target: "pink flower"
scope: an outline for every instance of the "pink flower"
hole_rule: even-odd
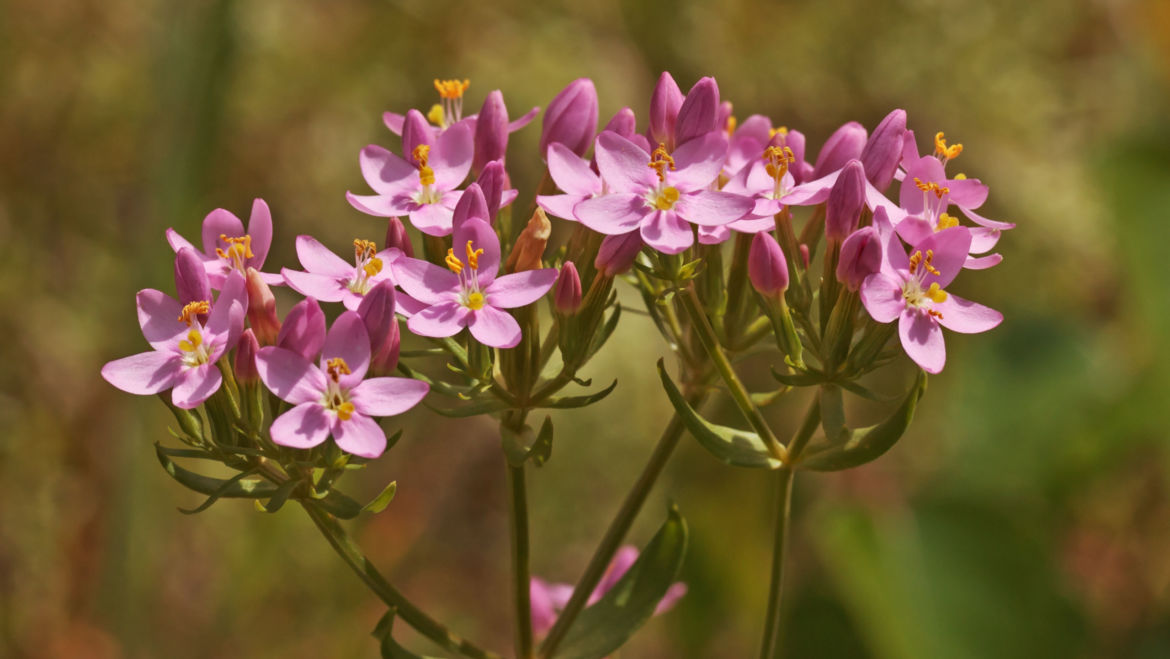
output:
[[[1002,320],[1002,313],[958,297],[944,290],[961,270],[968,254],[971,238],[968,228],[955,227],[931,234],[912,247],[910,257],[905,253],[897,236],[882,213],[875,217],[875,224],[885,243],[885,257],[880,271],[867,277],[861,285],[861,301],[875,321],[885,323],[898,319],[901,342],[906,353],[925,371],[933,374],[941,371],[945,363],[945,347],[941,327],[962,333],[980,333],[996,327]]]
[[[306,271],[282,269],[282,275],[289,286],[301,294],[323,302],[342,302],[348,310],[356,310],[367,293],[380,282],[388,280],[393,283],[392,264],[403,255],[396,249],[376,250],[376,245],[371,241],[359,239],[354,241],[354,265],[348,263],[310,236],[302,235],[296,238],[296,248],[299,260]],[[408,315],[420,307],[404,299],[402,303],[404,315]]]
[[[566,220],[575,221],[574,209],[578,203],[604,194],[605,187],[600,175],[594,172],[589,162],[560,143],[551,143],[548,149],[547,156],[548,170],[550,177],[565,194],[553,195],[537,195],[537,204],[549,214]]]
[[[109,362],[102,368],[102,376],[113,386],[132,394],[150,395],[172,388],[172,401],[176,407],[187,409],[195,408],[218,390],[222,382],[222,376],[215,364],[237,341],[243,329],[246,301],[244,276],[234,270],[226,276],[220,295],[213,303],[209,300],[192,301],[185,305],[158,290],[148,289],[139,292],[137,298],[138,317],[143,333],[153,350]],[[199,319],[205,315],[206,323]]]
[[[699,241],[703,244],[718,244],[728,239],[732,230],[744,233],[755,233],[772,230],[775,226],[774,218],[786,205],[779,200],[794,188],[795,182],[791,169],[797,158],[791,148],[776,146],[766,146],[762,148],[763,158],[758,152],[753,160],[739,169],[722,187],[723,192],[736,194],[753,200],[754,208],[742,218],[723,226],[700,226],[699,231]]]
[[[412,379],[386,377],[364,380],[370,361],[370,343],[363,320],[355,311],[345,311],[335,321],[326,338],[319,367],[295,352],[277,347],[261,348],[256,359],[259,375],[265,386],[283,400],[296,406],[274,420],[270,429],[272,440],[278,445],[305,449],[319,445],[331,436],[339,448],[358,457],[376,458],[385,450],[387,439],[381,427],[371,418],[401,414],[419,403],[430,389],[428,384]]]
[[[195,247],[172,228],[168,228],[166,236],[169,243],[176,253],[185,247],[193,247],[203,261],[212,287],[218,289],[223,286],[227,276],[233,270],[245,274],[249,266],[258,271],[262,269],[271,244],[273,230],[270,209],[262,199],[254,199],[247,231],[237,216],[224,209],[215,209],[205,217],[202,226],[202,251]],[[278,273],[259,273],[268,285],[283,285],[283,280]]]
[[[751,200],[740,195],[707,189],[720,173],[727,150],[727,139],[719,132],[710,132],[686,141],[671,155],[660,145],[651,155],[634,143],[614,133],[603,133],[597,138],[596,151],[599,170],[610,194],[581,201],[574,209],[577,219],[590,228],[608,235],[620,235],[639,229],[645,243],[664,253],[675,254],[686,250],[695,240],[689,223],[704,226],[722,226],[741,218],[755,206]]]
[[[402,258],[395,265],[396,275],[403,290],[426,306],[411,317],[407,325],[414,334],[433,337],[447,337],[455,335],[465,326],[481,344],[500,348],[512,348],[521,340],[521,330],[515,319],[503,310],[531,304],[550,290],[558,273],[552,268],[524,271],[497,278],[500,261],[499,241],[491,227],[483,219],[472,217],[461,223],[454,233],[454,248],[448,251],[445,269],[422,260]]]
[[[434,84],[442,102],[432,106],[425,116],[442,132],[458,124],[469,126],[474,134],[478,115],[462,116],[463,96],[470,84],[470,80],[441,80],[435,79]],[[383,122],[390,131],[396,135],[403,135],[406,119],[404,115],[392,112],[384,112]],[[533,107],[529,112],[508,124],[508,132],[514,132],[522,128],[532,121],[539,112],[540,107]]]

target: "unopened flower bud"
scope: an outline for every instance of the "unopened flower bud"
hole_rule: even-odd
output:
[[[277,315],[275,298],[270,288],[256,269],[249,267],[246,272],[246,285],[248,300],[247,320],[260,345],[273,345],[276,341],[281,328],[281,323]]]
[[[800,243],[799,248],[800,256],[802,264],[804,270],[808,270],[810,263],[810,253],[809,246],[805,243]]]
[[[489,222],[489,211],[483,191],[477,183],[471,183],[463,192],[453,211],[453,227],[457,230],[467,219],[476,218]]]
[[[805,160],[807,143],[806,136],[799,130],[790,130],[786,137],[786,144],[793,152],[794,160],[790,165],[789,171],[793,176],[796,185],[812,180],[812,165]]]
[[[680,145],[693,138],[702,136],[719,128],[717,121],[720,103],[718,85],[713,77],[704,77],[695,83],[687,95],[679,110],[675,130],[675,144]]]
[[[290,309],[280,330],[277,340],[277,346],[298,353],[311,362],[315,360],[324,345],[326,330],[326,318],[316,299],[307,298]]]
[[[433,145],[433,130],[423,115],[417,109],[412,109],[407,112],[404,120],[402,136],[404,156],[410,161],[415,148],[422,144]]]
[[[649,107],[649,131],[650,141],[655,144],[664,143],[670,146],[674,144],[676,122],[681,107],[684,101],[684,97],[678,85],[668,72],[663,72],[660,77],[652,94]]]
[[[174,266],[174,276],[179,302],[185,305],[192,302],[212,300],[211,288],[203,260],[195,249],[191,247],[183,247],[176,255]]]
[[[409,236],[401,219],[397,217],[390,217],[388,222],[384,245],[387,249],[392,248],[396,248],[400,250],[405,257],[414,257],[413,247]]]
[[[510,185],[502,160],[493,160],[485,165],[481,171],[476,181],[485,199],[489,222],[494,225],[502,202],[503,191]]]
[[[364,296],[357,310],[358,315],[363,319],[369,337],[371,350],[370,371],[374,376],[384,376],[393,372],[398,363],[400,348],[400,331],[395,313],[396,297],[395,289],[389,280],[382,280]]]
[[[582,286],[577,269],[573,262],[567,261],[562,266],[554,286],[554,306],[558,312],[568,315],[574,314],[580,308],[582,301]]]
[[[845,165],[832,188],[826,205],[825,234],[827,241],[838,244],[857,228],[861,211],[865,200],[865,172],[860,161],[852,160]]]
[[[560,143],[578,155],[583,156],[591,145],[596,131],[598,116],[598,98],[593,82],[587,78],[580,78],[568,84],[548,105],[543,118],[541,139],[539,145],[540,153],[546,154],[550,143]]]
[[[906,112],[901,109],[896,109],[886,116],[873,131],[860,156],[860,160],[870,183],[876,188],[884,192],[892,182],[897,166],[900,162],[907,119]]]
[[[779,245],[769,232],[760,232],[754,236],[749,253],[748,262],[748,270],[749,278],[754,288],[763,295],[767,297],[777,297],[787,290],[789,283],[789,275],[787,263],[785,256]]]
[[[509,129],[508,116],[502,93],[497,89],[488,94],[477,117],[474,138],[474,151],[472,167],[474,172],[481,172],[488,162],[505,159],[508,141]]]
[[[858,159],[866,145],[867,135],[866,129],[859,122],[848,122],[837,129],[826,141],[818,154],[812,174],[814,180],[836,171],[845,165],[849,160]]]
[[[636,118],[633,110],[628,107],[624,107],[615,114],[604,127],[603,131],[611,131],[627,139],[631,139],[636,132]]]
[[[842,244],[836,271],[837,279],[852,291],[857,291],[865,278],[879,270],[881,264],[882,254],[881,242],[877,229],[871,225],[856,231],[849,235]]]
[[[639,231],[635,230],[622,235],[608,235],[603,239],[593,265],[598,272],[607,277],[613,277],[629,270],[644,245]]]
[[[543,209],[537,207],[525,228],[518,237],[506,262],[506,271],[512,273],[543,268],[542,258],[548,239],[551,234],[551,223]]]
[[[235,378],[238,384],[245,386],[255,384],[259,379],[255,358],[260,346],[252,328],[248,328],[243,331],[238,340],[233,367]]]

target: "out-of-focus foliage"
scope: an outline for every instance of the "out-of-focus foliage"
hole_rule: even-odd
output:
[[[0,437],[0,655],[39,657],[375,656],[369,632],[383,612],[294,508],[270,517],[231,501],[193,518],[176,512],[197,502],[157,468],[151,445],[169,419],[157,401],[123,395],[99,380],[101,362],[142,349],[133,311],[133,291],[170,285],[171,254],[162,237],[167,225],[193,236],[204,214],[218,205],[243,213],[256,195],[269,200],[277,225],[272,263],[292,264],[293,236],[310,231],[328,243],[382,236],[384,225],[349,208],[342,193],[362,188],[356,152],[368,142],[397,146],[379,120],[382,110],[430,107],[432,77],[469,77],[469,111],[493,88],[502,88],[514,114],[543,103],[575,76],[595,79],[605,116],[628,103],[643,117],[651,83],[666,68],[684,85],[712,73],[741,118],[758,111],[805,132],[814,146],[846,119],[873,125],[890,107],[905,107],[921,141],[938,129],[965,146],[960,169],[992,186],[987,216],[1019,223],[1000,243],[1007,260],[958,293],[1003,309],[1006,323],[985,337],[947,341],[953,356],[922,402],[918,421],[891,454],[852,473],[803,475],[797,484],[785,646],[798,657],[1162,657],[1170,655],[1170,414],[1170,292],[1170,123],[1170,10],[1163,0],[713,2],[365,2],[8,0],[0,14]],[[401,588],[460,631],[500,649],[509,646],[504,462],[490,424],[447,421],[420,408],[407,417],[404,440],[364,476],[369,497],[394,478],[399,494],[386,511],[361,523],[358,539]],[[692,547],[681,575],[691,590],[674,611],[648,624],[623,654],[632,657],[751,657],[763,622],[773,496],[767,474],[727,468],[687,439],[633,537],[647,540],[667,499],[675,500],[690,521]],[[620,394],[584,412],[559,412],[552,460],[531,477],[535,572],[563,582],[575,579],[669,414],[653,365],[663,348],[632,313],[592,368],[601,380],[618,375]],[[526,205],[541,174],[536,125],[514,135],[508,167]],[[778,427],[795,426],[796,400],[771,410]],[[879,411],[860,404],[849,413],[876,419]]]

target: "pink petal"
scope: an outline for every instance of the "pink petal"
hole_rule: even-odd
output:
[[[401,137],[405,120],[405,115],[387,111],[382,114],[384,125],[394,134]]]
[[[702,190],[698,192],[682,195],[675,207],[677,214],[688,222],[704,226],[721,226],[742,218],[755,208],[755,202],[748,197],[721,191]],[[692,140],[689,145],[698,140]]]
[[[325,302],[338,302],[342,300],[347,289],[344,283],[335,277],[293,270],[284,267],[281,272],[284,280],[292,289],[303,295]]]
[[[655,185],[657,181],[656,175],[648,166],[650,154],[632,142],[611,131],[604,131],[596,139],[595,156],[601,176],[611,191],[622,193],[641,193]]]
[[[406,318],[408,318],[430,306],[403,292],[399,292],[396,296],[396,313]]]
[[[279,445],[303,449],[311,448],[321,444],[329,437],[331,424],[330,416],[319,402],[306,402],[296,406],[275,419],[269,429],[273,442]]]
[[[685,192],[705,188],[717,178],[723,167],[728,149],[727,139],[721,131],[708,133],[689,140],[677,148],[672,155],[675,162],[675,168],[666,170],[667,183],[676,187]],[[649,170],[646,162],[642,168]]]
[[[106,363],[101,370],[102,377],[113,386],[128,393],[139,395],[148,395],[158,393],[172,387],[183,368],[181,358],[173,351],[155,350],[133,355]]]
[[[591,196],[600,192],[602,188],[600,177],[591,169],[589,162],[585,160],[559,142],[555,142],[549,145],[547,156],[549,174],[560,190],[571,195]]]
[[[419,301],[428,305],[432,305],[451,301],[460,288],[459,276],[449,270],[419,259],[405,257],[394,263],[394,271],[399,285],[406,293]]]
[[[567,194],[561,195],[538,195],[536,199],[538,205],[550,215],[570,221],[577,221],[574,211],[574,206],[590,197],[581,195]],[[551,146],[559,146],[559,143],[555,143]]]
[[[382,147],[371,144],[362,149],[359,155],[359,163],[364,178],[371,188],[380,195],[391,196],[415,189],[417,185],[418,170],[404,159]]]
[[[525,306],[541,298],[550,290],[556,279],[558,273],[555,268],[536,269],[503,276],[498,278],[484,289],[488,304],[498,308],[513,308]]]
[[[253,203],[247,231],[251,239],[251,248],[254,256],[247,261],[247,265],[258,270],[262,267],[270,250],[273,234],[273,227],[270,210],[266,202],[261,199],[257,198]]]
[[[1003,230],[1009,230],[1015,228],[1015,224],[1011,223],[991,220],[982,216],[968,208],[960,207],[960,210],[970,219],[977,224],[984,227]]]
[[[417,209],[419,205],[415,203],[411,194],[399,193],[392,196],[374,195],[356,195],[347,191],[346,198],[353,207],[361,212],[378,217],[399,217],[410,213]]]
[[[934,194],[924,192],[916,186],[914,179],[918,178],[925,183],[933,182],[945,186],[946,179],[943,165],[937,158],[928,155],[908,164],[906,171],[906,177],[901,187],[899,195],[899,205],[911,214],[920,214],[924,208],[927,194]],[[937,200],[932,199],[932,204]]]
[[[486,306],[471,313],[468,326],[474,338],[482,344],[502,349],[512,348],[520,342],[521,336],[521,330],[517,322],[510,314],[490,306]]]
[[[965,227],[953,227],[933,234],[911,247],[912,251],[933,252],[932,265],[940,274],[927,274],[923,279],[923,285],[927,287],[936,282],[944,288],[950,284],[961,270],[970,250],[971,238],[970,231]]]
[[[860,289],[860,297],[863,304],[873,319],[880,323],[888,323],[899,317],[905,308],[905,302],[901,285],[883,273],[876,273],[868,276],[863,282]]]
[[[379,417],[398,415],[414,407],[425,397],[429,390],[429,384],[409,378],[389,377],[380,377],[363,381],[350,391],[350,399],[359,413],[370,416]]]
[[[551,629],[557,617],[557,612],[553,605],[548,586],[546,582],[536,577],[532,577],[530,581],[530,595],[531,619],[534,633],[538,636],[542,636]]]
[[[266,387],[282,400],[297,405],[308,402],[320,400],[328,384],[325,374],[302,356],[294,351],[269,345],[257,351],[256,364],[259,377]]]
[[[508,128],[509,133],[515,132],[527,125],[540,113],[540,107],[533,107],[531,110],[515,120],[509,123]]]
[[[428,163],[435,171],[435,185],[444,190],[451,190],[459,187],[470,171],[474,152],[473,129],[469,123],[460,122],[443,131],[438,138]]]
[[[500,208],[508,206],[518,197],[519,191],[516,189],[508,189],[502,191],[501,195]]]
[[[191,247],[206,260],[210,258],[200,249],[196,247],[172,228],[166,229],[166,238],[169,244],[176,253],[185,247]]]
[[[933,309],[942,315],[938,319],[939,324],[955,332],[969,334],[987,331],[999,325],[1003,319],[1002,313],[990,308],[950,294],[943,302],[934,304]]]
[[[831,190],[842,170],[837,170],[818,179],[798,185],[779,200],[785,204],[797,206],[815,205],[826,201]]]
[[[723,226],[698,226],[698,240],[701,245],[715,245],[723,243],[730,238],[732,226],[728,225]],[[769,219],[768,221],[774,227],[774,223]]]
[[[449,235],[453,228],[453,211],[442,204],[424,204],[417,207],[409,213],[409,218],[412,224],[420,231],[428,235],[439,237]]]
[[[640,226],[641,235],[645,243],[655,249],[666,254],[675,254],[683,252],[694,243],[694,237],[690,226],[672,211],[658,211],[649,215],[646,220]]]
[[[145,289],[138,293],[136,299],[138,320],[144,336],[151,346],[157,349],[173,346],[176,339],[188,331],[187,325],[179,320],[182,306],[178,301],[162,292],[154,289]]]
[[[903,221],[908,214],[907,211],[892,202],[879,190],[866,180],[865,189],[866,204],[868,208],[876,213],[879,208],[883,209],[886,213],[891,223],[896,225]]]
[[[979,179],[966,179],[962,180],[947,180],[945,185],[949,190],[949,202],[962,208],[979,208],[986,200],[989,193],[988,185],[983,185]]]
[[[345,311],[335,321],[327,333],[321,356],[321,369],[325,370],[327,363],[334,358],[342,358],[350,370],[348,374],[341,374],[338,383],[345,388],[355,387],[364,377],[369,366],[371,350],[369,336],[363,320],[355,311]]]
[[[448,337],[457,334],[467,323],[470,310],[454,301],[446,301],[426,308],[411,316],[408,321],[408,327],[412,333],[422,336],[437,337]]]
[[[226,278],[219,296],[212,307],[206,326],[207,331],[213,335],[227,335],[229,344],[234,346],[235,341],[243,330],[244,314],[247,304],[246,283],[242,274],[234,269]]]
[[[979,257],[968,256],[963,266],[964,269],[977,270],[981,270],[988,269],[997,265],[1004,259],[1000,253],[994,253],[985,256]]]
[[[609,235],[621,235],[637,229],[644,219],[651,211],[642,197],[631,193],[616,193],[584,200],[575,206],[573,210],[574,214],[579,221],[590,229]]]
[[[222,376],[218,368],[211,364],[203,364],[198,366],[184,368],[176,379],[172,392],[172,401],[175,406],[184,409],[192,409],[198,406],[219,389],[222,382]]]
[[[206,216],[202,225],[203,252],[208,255],[215,255],[217,247],[223,248],[227,246],[219,241],[219,236],[238,237],[245,235],[245,231],[241,220],[232,213],[224,209],[216,209]]]
[[[899,236],[909,244],[913,245],[922,241],[934,234],[934,229],[928,221],[918,216],[909,216],[897,224],[895,228]]]
[[[659,602],[655,610],[653,615],[660,615],[670,610],[687,592],[689,587],[684,583],[678,582],[671,585],[666,593]]]
[[[991,229],[984,227],[978,227],[970,229],[972,240],[970,248],[970,253],[979,254],[989,251],[994,248],[1001,236],[1001,231],[997,229]]]
[[[376,422],[367,416],[356,413],[346,420],[335,419],[332,424],[332,432],[334,440],[338,447],[349,453],[360,457],[371,458],[377,458],[384,452],[387,444],[387,439],[384,432]]]
[[[471,244],[473,249],[483,249],[483,253],[478,256],[477,281],[481,287],[486,287],[494,281],[498,272],[500,263],[500,247],[499,240],[493,228],[486,221],[476,218],[470,218],[459,226],[455,231],[453,237],[453,247],[455,256],[463,261],[465,269],[469,267],[466,255],[467,244]]]
[[[315,239],[307,235],[299,235],[296,239],[296,249],[299,261],[306,271],[316,274],[340,278],[347,278],[353,273],[353,266],[335,254]]]
[[[907,308],[900,316],[899,331],[902,345],[907,355],[925,371],[932,374],[940,373],[945,363],[945,347],[942,331],[935,319],[923,310]]]

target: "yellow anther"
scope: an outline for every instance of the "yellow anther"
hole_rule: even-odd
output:
[[[961,173],[956,174],[954,178],[954,180],[967,180],[968,176],[967,178],[967,174],[959,172]]]
[[[725,127],[726,132],[730,135],[734,133],[736,129],[737,125],[737,118],[733,115],[729,115],[726,120]]]
[[[195,352],[203,342],[201,333],[196,329],[190,329],[187,335],[187,339],[179,341],[180,350],[187,352]]]
[[[673,158],[667,151],[664,143],[659,143],[658,147],[652,152],[650,161],[647,165],[652,169],[654,169],[660,182],[665,181],[665,172],[668,166],[670,170],[675,170],[675,162]]]
[[[470,85],[470,81],[467,79],[462,80],[450,79],[445,80],[435,79],[434,85],[441,98],[450,100],[461,98]]]
[[[207,301],[195,301],[187,304],[183,307],[177,320],[191,326],[197,315],[210,313],[210,303]]]
[[[940,131],[935,135],[935,154],[942,157],[947,160],[957,158],[961,153],[963,149],[963,144],[955,144],[948,146],[944,137],[944,133]]]
[[[483,254],[484,250],[482,248],[478,249],[473,249],[473,241],[468,240],[465,249],[469,267],[472,269],[478,269],[478,257]]]
[[[929,315],[938,319],[943,319],[943,314],[937,310],[931,309],[927,311]]]
[[[789,131],[789,129],[785,126],[780,126],[769,130],[769,136],[774,137],[778,134],[786,137]]]
[[[337,382],[341,375],[349,375],[351,371],[344,359],[340,357],[335,357],[330,359],[326,363],[326,369],[328,374],[333,381]]]
[[[474,292],[468,295],[466,305],[468,309],[477,310],[482,309],[485,305],[485,296],[480,292]]]
[[[420,167],[426,167],[428,163],[429,155],[431,148],[429,144],[419,144],[411,151],[412,158],[418,163]]]
[[[939,217],[937,226],[935,230],[940,231],[958,226],[960,223],[958,219],[946,213],[942,213]]]
[[[377,252],[377,246],[373,241],[362,239],[355,239],[353,243],[355,251],[355,260],[359,262],[372,256]]]
[[[916,187],[924,192],[933,192],[940,200],[944,195],[949,194],[949,188],[941,186],[935,182],[924,182],[919,178],[915,176],[914,181]]]
[[[363,267],[363,270],[367,277],[373,277],[382,271],[383,267],[383,261],[377,257],[371,257]]]
[[[426,116],[429,121],[439,127],[445,127],[445,113],[443,107],[439,104],[434,104],[428,112]]]
[[[680,197],[679,191],[674,186],[668,186],[659,192],[655,200],[655,208],[662,211],[671,210]]]
[[[220,234],[219,239],[229,246],[227,250],[216,247],[216,254],[221,258],[233,259],[238,258],[242,260],[246,259],[253,258],[254,254],[251,248],[251,235],[246,235],[239,237],[230,237],[225,234]]]
[[[795,157],[793,152],[790,147],[784,146],[769,146],[765,150],[762,158],[770,163],[766,166],[766,171],[774,180],[779,181],[788,172],[790,163],[795,161]]]
[[[342,421],[349,420],[355,412],[355,407],[352,402],[346,401],[337,406],[336,411],[338,418]]]
[[[445,260],[447,267],[453,272],[457,274],[461,273],[464,264],[454,255],[453,249],[449,248]]]
[[[948,295],[944,290],[942,290],[938,283],[934,281],[925,293],[926,296],[936,303],[942,303],[947,299]]]

